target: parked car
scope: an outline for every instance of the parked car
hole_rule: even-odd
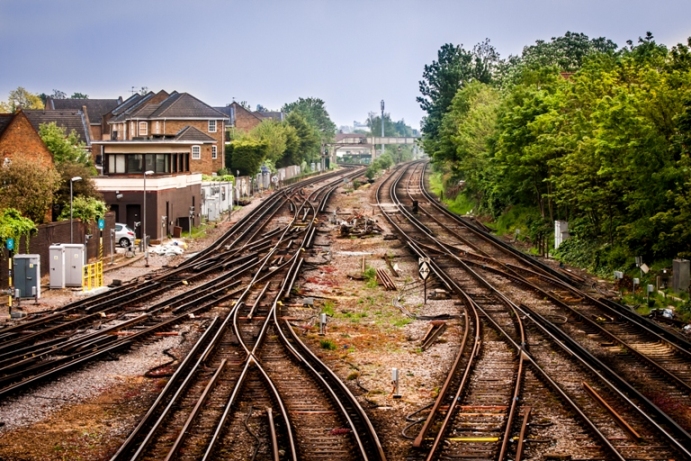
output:
[[[115,223],[115,239],[121,247],[128,247],[134,244],[135,239],[135,235],[134,231],[125,224],[119,223]]]

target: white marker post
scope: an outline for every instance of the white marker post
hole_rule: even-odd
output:
[[[419,274],[420,278],[424,280],[424,304],[426,304],[427,298],[427,279],[431,271],[430,266],[430,259],[425,257],[419,257]]]

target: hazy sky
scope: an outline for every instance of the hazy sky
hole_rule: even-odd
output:
[[[568,0],[428,0],[424,1],[236,0],[95,1],[91,0],[0,0],[0,100],[6,100],[9,92],[21,85],[33,93],[51,93],[54,88],[69,94],[80,91],[94,98],[128,97],[132,87],[187,92],[216,107],[236,100],[275,109],[300,97],[322,97],[336,125],[352,125],[354,120],[364,121],[369,111],[378,111],[380,100],[386,100],[386,111],[416,128],[423,114],[415,100],[424,64],[432,63],[441,44],[452,43],[470,47],[487,37],[503,57],[521,52],[523,46],[571,31],[584,33],[591,37],[606,36],[621,46],[651,30],[657,41],[671,46],[691,36],[691,0],[648,1]]]

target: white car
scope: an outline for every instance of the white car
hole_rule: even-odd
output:
[[[125,224],[119,223],[115,223],[115,239],[121,247],[125,247],[126,248],[134,244],[135,239],[135,235],[134,231]]]

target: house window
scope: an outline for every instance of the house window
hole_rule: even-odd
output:
[[[139,125],[139,136],[144,136],[148,135],[148,126],[147,122],[139,122],[138,127]]]
[[[208,123],[208,132],[213,133],[217,132],[216,131],[216,120],[209,120]]]
[[[201,150],[200,146],[192,146],[192,159],[195,160],[200,160],[201,156]]]
[[[160,122],[158,121],[156,121],[154,125],[154,134],[159,134],[161,133],[160,128]]]
[[[212,159],[217,159],[217,146],[213,145],[215,146],[212,146]]]

